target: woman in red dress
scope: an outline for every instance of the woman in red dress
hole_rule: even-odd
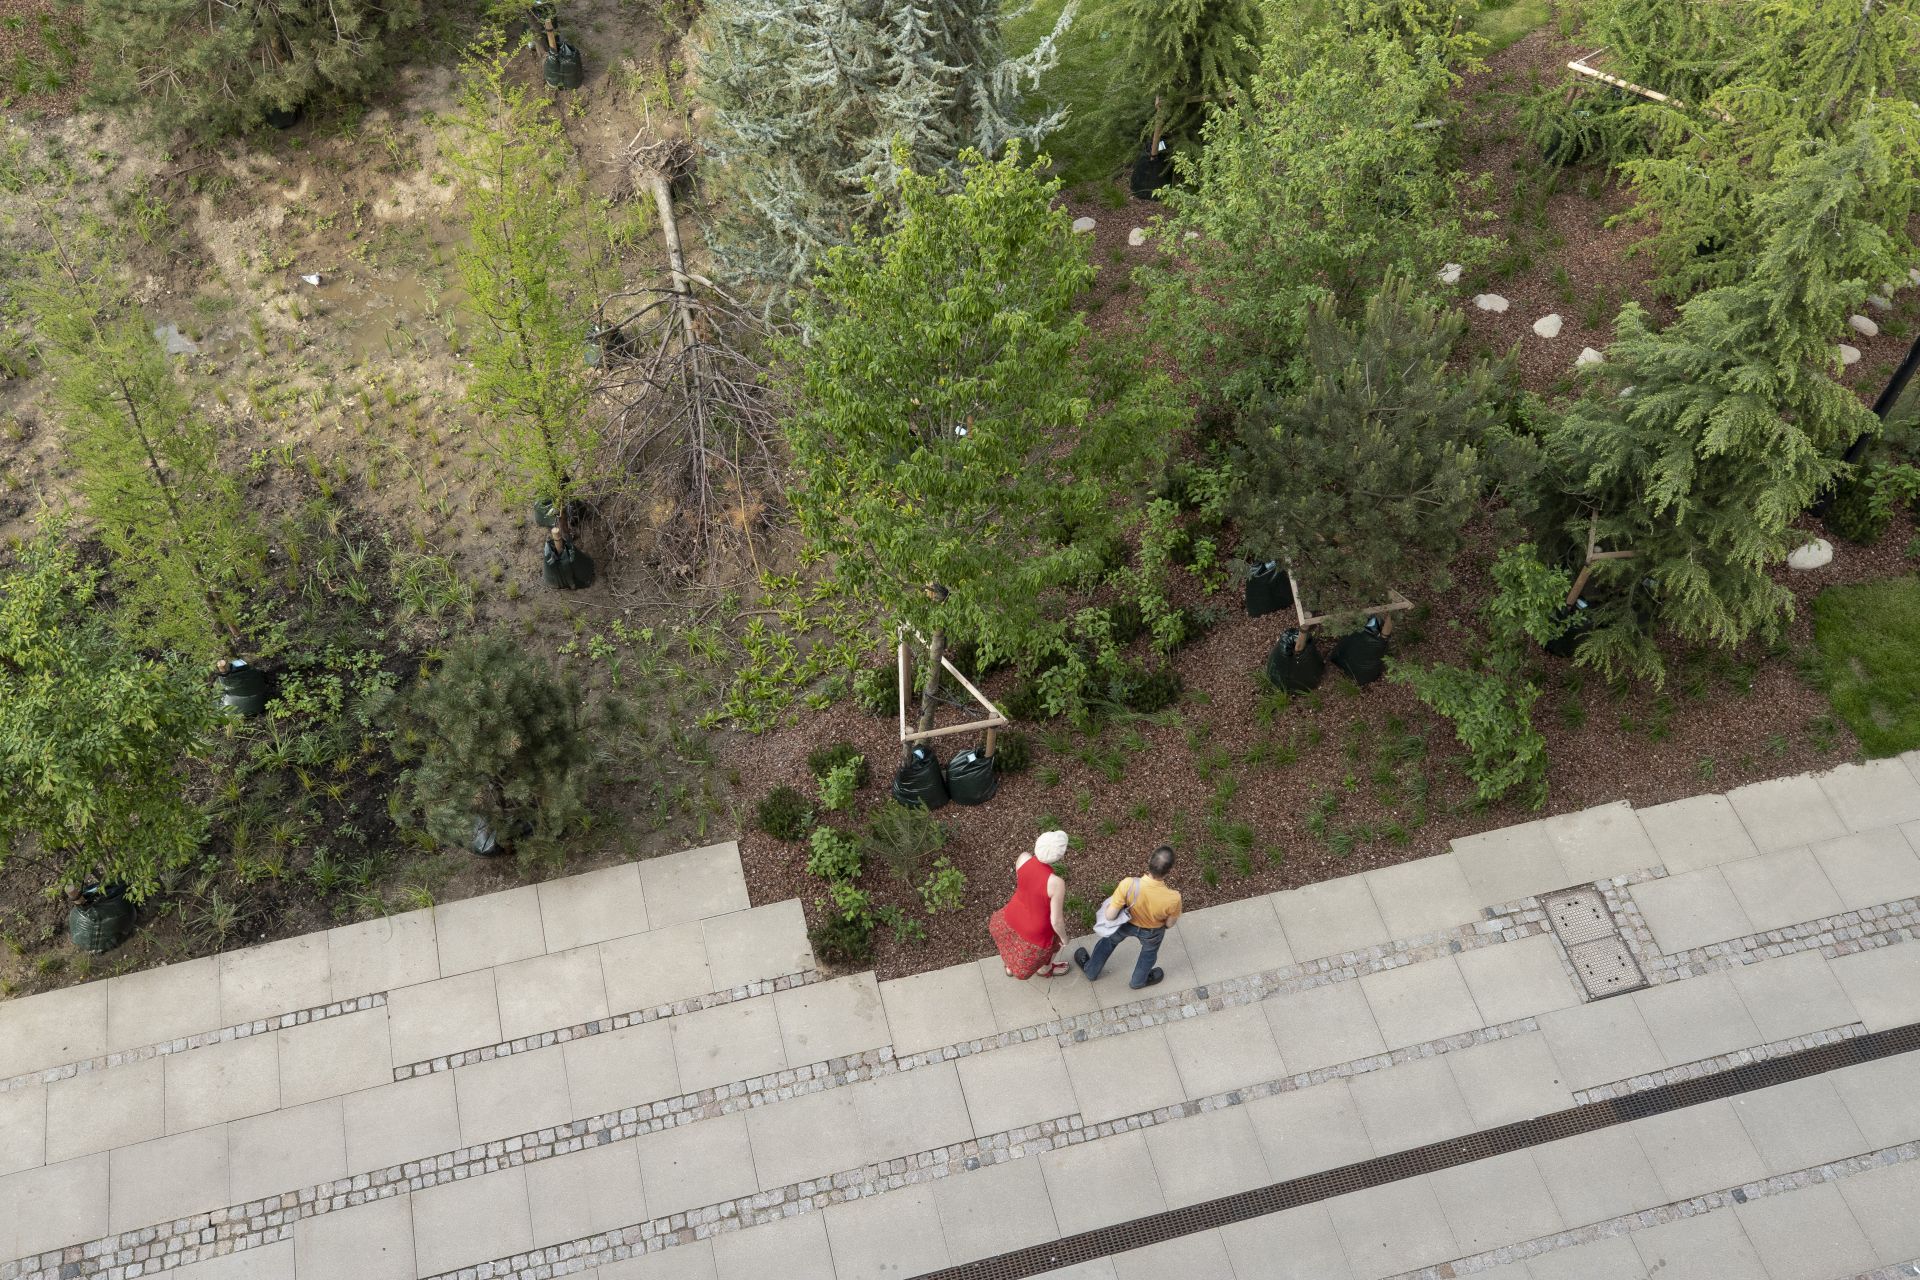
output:
[[[1065,881],[1051,869],[1067,852],[1068,835],[1058,829],[1038,836],[1032,854],[1022,854],[1015,864],[1016,890],[1008,903],[990,917],[989,928],[1008,976],[1025,981],[1038,973],[1048,977],[1059,976],[1071,967],[1065,962],[1053,962],[1052,958],[1066,939],[1063,909]]]

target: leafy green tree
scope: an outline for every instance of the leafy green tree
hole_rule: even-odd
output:
[[[1027,165],[1014,148],[1000,161],[967,155],[955,191],[942,176],[901,173],[897,221],[884,235],[830,251],[800,319],[808,339],[786,343],[798,405],[788,429],[798,473],[792,499],[809,542],[832,556],[843,589],[933,639],[975,647],[979,660],[1032,663],[1067,646],[1067,589],[1098,581],[1119,532],[1139,516],[1127,500],[1161,462],[1179,413],[1162,379],[1142,376],[1131,353],[1087,356],[1088,329],[1074,302],[1095,276],[1083,238],[1074,236],[1041,160]]]
[[[187,763],[206,749],[219,712],[204,677],[135,651],[107,622],[95,572],[79,565],[67,544],[67,530],[56,521],[22,549],[18,567],[0,580],[0,778],[0,873],[13,874],[16,867],[38,867],[53,884],[77,888],[91,881],[122,884],[136,901],[150,895],[195,856],[207,829],[204,814],[188,797]]]
[[[1391,270],[1425,281],[1447,261],[1471,263],[1487,255],[1488,241],[1468,234],[1461,204],[1465,176],[1446,167],[1444,131],[1430,126],[1432,101],[1458,80],[1428,42],[1412,53],[1390,32],[1321,27],[1292,41],[1270,40],[1248,93],[1208,123],[1204,151],[1190,163],[1181,160],[1189,186],[1167,195],[1173,214],[1160,228],[1161,263],[1145,269],[1153,333],[1161,348],[1176,352],[1213,398],[1243,410],[1303,375],[1295,356],[1310,312],[1325,299],[1340,315],[1354,316]]]
[[[731,274],[778,295],[808,278],[828,248],[850,243],[856,228],[877,229],[903,171],[936,172],[955,169],[965,148],[996,156],[1011,139],[1034,143],[1058,124],[1058,113],[1028,120],[1022,93],[1055,63],[1055,41],[1072,17],[1069,4],[1052,34],[1024,56],[1008,56],[1002,37],[1002,0],[933,0],[908,6],[877,0],[716,0],[707,7],[698,83],[712,115],[707,144],[719,162],[715,170],[727,198],[715,203],[714,248]]]
[[[1262,27],[1262,7],[1258,0],[1122,0],[1105,14],[1108,36],[1120,42],[1109,101],[1148,142],[1164,138],[1176,143],[1198,139],[1209,110],[1230,103],[1245,87],[1258,64]]]
[[[110,236],[94,228],[60,232],[23,290],[39,346],[53,379],[53,400],[78,477],[78,489],[109,553],[122,613],[141,639],[206,659],[239,641],[248,577],[260,566],[262,541],[239,486],[219,461],[222,433],[195,405],[144,310],[134,301]]]
[[[599,420],[588,411],[592,387],[584,356],[590,292],[600,277],[588,240],[598,212],[547,93],[531,93],[509,69],[510,55],[497,33],[475,42],[466,64],[456,120],[463,136],[449,157],[457,173],[467,239],[457,252],[458,269],[471,306],[478,315],[468,398],[492,419],[498,434],[496,445],[509,470],[503,485],[508,502],[542,500],[552,505],[561,537],[571,538],[569,505],[606,474]]]
[[[162,132],[181,130],[204,139],[258,127],[271,111],[288,111],[327,96],[358,96],[372,87],[397,38],[420,23],[425,13],[419,0],[183,0],[83,0],[95,97],[106,103],[137,110]]]
[[[1316,612],[1364,605],[1443,569],[1458,547],[1460,530],[1478,505],[1485,470],[1478,444],[1498,425],[1500,409],[1495,371],[1481,360],[1452,371],[1447,365],[1465,318],[1418,295],[1404,278],[1391,277],[1356,322],[1341,318],[1330,299],[1322,299],[1306,326],[1302,355],[1311,379],[1302,391],[1278,400],[1272,411],[1245,416],[1237,465],[1244,478],[1234,503],[1244,549],[1256,560],[1277,559],[1291,566]]]

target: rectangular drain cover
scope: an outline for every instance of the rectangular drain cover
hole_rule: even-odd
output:
[[[1609,908],[1600,893],[1592,887],[1580,887],[1547,895],[1545,903],[1553,929],[1563,943],[1570,948],[1576,945],[1618,936]]]
[[[1605,996],[1638,989],[1648,984],[1623,939],[1613,936],[1574,945],[1567,948],[1569,957],[1590,997],[1595,999]]]

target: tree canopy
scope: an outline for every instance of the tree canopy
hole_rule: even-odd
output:
[[[1259,62],[1263,9],[1259,0],[1122,0],[1105,15],[1109,30],[1122,48],[1114,63],[1112,107],[1145,137],[1198,142],[1209,111],[1229,105],[1245,86]]]

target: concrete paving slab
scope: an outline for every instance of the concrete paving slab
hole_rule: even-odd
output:
[[[1361,1073],[1350,1080],[1351,1093],[1375,1149],[1383,1154],[1406,1150],[1473,1131],[1477,1127],[1449,1068],[1439,1057],[1406,1061],[1387,1068]]]
[[[1365,877],[1356,875],[1329,880],[1270,896],[1295,961],[1305,961],[1355,951],[1392,940],[1375,903]]]
[[[341,1100],[349,1168],[360,1171],[384,1168],[453,1151],[461,1145],[455,1083],[450,1073],[439,1073],[348,1095]]]
[[[1107,1258],[1100,1258],[1081,1264],[1044,1273],[1044,1280],[1117,1280],[1117,1272],[1111,1259]]]
[[[993,1035],[998,1029],[979,966],[957,966],[879,983],[881,998],[897,1056],[906,1056],[929,1049]],[[1072,974],[1052,982],[1077,980]]]
[[[433,981],[441,976],[432,909],[387,916],[334,928],[326,933],[332,998],[338,1000]]]
[[[636,1139],[648,1209],[655,1216],[669,1215],[749,1194],[759,1188],[745,1118],[736,1112],[641,1136]]]
[[[1332,982],[1298,992],[1271,997],[1261,1002],[1288,1070],[1297,1074],[1370,1057],[1385,1052],[1386,1045],[1367,998],[1357,981]]]
[[[1920,1163],[1907,1163],[1883,1166],[1840,1180],[1836,1185],[1880,1261],[1920,1259],[1920,1214],[1913,1210],[1920,1202]]]
[[[1455,959],[1486,1025],[1496,1025],[1581,1003],[1584,999],[1565,969],[1557,942],[1550,936],[1544,934],[1461,952]]]
[[[852,1055],[892,1043],[878,987],[871,970],[854,975],[777,992],[772,996],[788,1064],[809,1064]]]
[[[1844,835],[1849,829],[1813,776],[1804,774],[1746,785],[1726,793],[1727,800],[1762,853],[1809,844]]]
[[[683,1014],[669,1020],[679,1079],[684,1090],[693,1091],[770,1074],[788,1067],[773,1002],[762,996]]]
[[[709,919],[704,924],[706,955],[717,990],[737,988],[755,981],[806,971],[814,967],[802,906],[795,898]]]
[[[1183,983],[1206,984],[1287,967],[1295,960],[1270,896],[1265,895],[1182,914],[1177,928],[1186,945],[1189,968]]]
[[[525,1166],[516,1166],[413,1192],[412,1218],[419,1274],[434,1275],[529,1249],[533,1245]]]
[[[1723,1211],[1696,1215],[1635,1232],[1630,1237],[1649,1275],[1665,1280],[1770,1280],[1737,1216]]]
[[[706,957],[703,924],[697,920],[605,942],[599,948],[608,1001],[614,1014],[649,1010],[718,990]]]
[[[730,841],[642,861],[638,867],[651,925],[658,928],[747,909],[750,904],[736,842]]]
[[[1080,1108],[1058,1044],[1050,1037],[985,1053],[973,1054],[957,1059],[955,1064],[970,1115],[977,1133],[991,1134],[1076,1113]]]
[[[1220,1228],[1220,1235],[1237,1277],[1264,1280],[1356,1280],[1325,1205],[1316,1203],[1236,1223]]]
[[[1734,1212],[1772,1280],[1799,1280],[1803,1277],[1849,1275],[1872,1269],[1879,1260],[1838,1187],[1829,1183],[1810,1186],[1732,1207]]]
[[[262,1245],[179,1267],[170,1273],[169,1280],[296,1280],[294,1248],[291,1238]]]
[[[1114,1255],[1112,1259],[1117,1280],[1162,1280],[1171,1274],[1187,1280],[1236,1280],[1234,1269],[1217,1230],[1192,1234]]]
[[[680,1095],[684,1091],[680,1083],[669,1023],[657,1021],[569,1041],[561,1047],[574,1118],[593,1116]]]
[[[956,1262],[970,1261],[1056,1239],[1059,1233],[1045,1179],[1037,1159],[1022,1158],[943,1178],[930,1184],[948,1255]]]
[[[1572,1092],[1564,1082],[1544,1037],[1534,1033],[1507,1037],[1447,1053],[1441,1059],[1450,1070],[1477,1127],[1488,1128],[1552,1113],[1573,1106]]]
[[[1536,1168],[1568,1227],[1588,1225],[1666,1202],[1664,1190],[1640,1143],[1628,1127],[1616,1126],[1548,1143],[1533,1149]]]
[[[413,1280],[416,1275],[411,1195],[401,1194],[312,1217],[298,1219],[292,1228],[297,1274],[305,1280],[322,1280],[329,1277],[352,1277],[356,1280]]]
[[[1636,884],[1628,890],[1662,951],[1669,953],[1681,952],[1757,931],[1731,890],[1722,867],[1715,866]]]
[[[1426,1042],[1489,1025],[1472,998],[1455,957],[1450,955],[1360,976],[1358,982],[1374,1014],[1375,1021],[1389,1050]]]
[[[1638,1008],[1669,1066],[1690,1063],[1761,1043],[1764,1038],[1738,996],[1729,973],[1723,970],[1685,980],[1665,983],[1628,994],[1622,998],[1632,1001]]]
[[[612,1012],[607,1001],[599,953],[593,946],[532,957],[496,967],[493,971],[502,1040],[511,1040],[605,1018]]]
[[[273,1035],[258,1035],[165,1056],[164,1062],[166,1132],[179,1133],[277,1109],[281,1104],[278,1073],[278,1045]]]
[[[1817,1076],[1739,1095],[1728,1099],[1771,1174],[1784,1174],[1852,1156],[1872,1149],[1853,1120],[1832,1080]]]
[[[222,1025],[241,1025],[295,1011],[327,1005],[333,998],[326,935],[316,933],[294,937],[235,952],[223,953],[219,958],[220,1012]]]
[[[650,927],[638,864],[627,863],[547,881],[536,886],[545,945],[550,952],[566,951],[633,934],[646,932]]]
[[[1624,1079],[1665,1066],[1665,1058],[1635,1004],[1620,997],[1541,1014],[1538,1023],[1568,1087],[1577,1090]]]
[[[996,1031],[1016,1030],[1099,1009],[1097,991],[1076,970],[1052,979],[1037,977],[1024,981],[1009,978],[996,955],[979,960],[977,965],[989,1002]],[[1070,960],[1071,951],[1066,951],[1061,958]]]
[[[1306,1088],[1284,1092],[1245,1105],[1258,1137],[1274,1181],[1285,1180],[1371,1158],[1377,1153],[1346,1080],[1336,1079]]]
[[[392,1081],[393,1062],[387,1009],[378,1007],[290,1027],[276,1032],[280,1077],[280,1105],[286,1107],[372,1088]]]
[[[1043,1153],[1038,1156],[1061,1235],[1067,1236],[1161,1212],[1168,1208],[1142,1133],[1136,1130],[1089,1142],[1085,1142]]]
[[[1659,865],[1659,856],[1631,806],[1623,800],[1545,819],[1544,828],[1559,857],[1568,885],[1595,882]]]
[[[969,1140],[975,1135],[955,1067],[950,1060],[853,1087],[853,1093],[870,1149],[893,1156],[914,1153]]]
[[[46,1159],[57,1162],[162,1136],[166,1132],[165,1112],[164,1059],[153,1058],[116,1068],[83,1072],[46,1086],[44,1094]]]
[[[1920,895],[1920,857],[1899,828],[1889,827],[1864,831],[1813,846],[1812,853],[1847,910],[1858,910]]]
[[[1395,940],[1409,940],[1479,920],[1482,904],[1468,882],[1457,856],[1450,853],[1416,859],[1365,873],[1362,878],[1368,886],[1389,935]]]
[[[1860,1017],[1835,976],[1828,961],[1818,950],[1810,950],[1747,965],[1729,971],[1734,988],[1757,1026],[1762,1042],[1772,1042],[1850,1024]]]
[[[118,1233],[167,1222],[228,1205],[234,1200],[230,1193],[227,1139],[224,1127],[218,1125],[115,1149],[111,1154],[109,1231]]]
[[[542,928],[538,891],[533,885],[436,905],[434,909],[436,941],[441,975],[448,977],[544,954],[547,950]]]
[[[1427,1176],[1420,1176],[1337,1197],[1327,1202],[1330,1217],[1346,1251],[1351,1269],[1358,1275],[1371,1277],[1391,1275],[1460,1256],[1460,1250]]]
[[[1485,1252],[1518,1241],[1551,1235],[1567,1227],[1529,1151],[1521,1150],[1438,1171],[1428,1179],[1440,1203],[1461,1254]]]
[[[1551,1251],[1526,1260],[1531,1280],[1649,1280],[1647,1270],[1630,1238],[1626,1236],[1613,1236],[1589,1243]]]
[[[716,1280],[714,1257],[710,1242],[703,1240],[696,1240],[657,1252],[602,1265],[598,1270],[598,1280]]]
[[[41,1165],[46,1160],[47,1114],[47,1090],[43,1085],[34,1084],[0,1092],[0,1176]]]
[[[1273,1182],[1252,1122],[1243,1107],[1230,1107],[1202,1113],[1145,1130],[1146,1142],[1164,1198],[1170,1208],[1185,1207]]]
[[[1760,851],[1724,794],[1691,797],[1636,811],[1637,815],[1654,848],[1657,857],[1672,876],[1756,855]]]
[[[0,1202],[8,1211],[0,1214],[0,1257],[9,1260],[95,1239],[109,1230],[110,1156],[103,1152],[0,1177]]]
[[[1907,1054],[1853,1066],[1829,1075],[1872,1150],[1920,1139],[1920,1056]]]
[[[931,1188],[924,1185],[910,1186],[888,1194],[834,1205],[823,1212],[838,1280],[894,1280],[943,1267],[951,1263]]]
[[[1113,1034],[1063,1046],[1062,1054],[1083,1118],[1091,1125],[1182,1101],[1186,1095],[1163,1029],[1157,1026],[1121,1034]]]
[[[855,1089],[871,1089],[870,1083],[791,1098],[770,1106],[754,1108],[744,1113],[760,1188],[771,1189],[856,1168],[883,1156],[864,1125]]]
[[[336,1097],[235,1121],[226,1126],[230,1203],[242,1203],[309,1187],[346,1176],[348,1171],[342,1103]]]
[[[573,1118],[563,1055],[557,1046],[474,1063],[453,1071],[463,1146],[498,1140],[559,1124]]]
[[[524,1166],[532,1239],[537,1248],[645,1222],[650,1218],[642,1185],[637,1149],[632,1140],[598,1145]]]
[[[1263,1009],[1257,1004],[1248,1004],[1166,1024],[1166,1041],[1174,1060],[1187,1098],[1200,1098],[1284,1077],[1288,1074]]]
[[[220,1008],[220,958],[210,956],[109,978],[104,985],[107,1010],[107,1052],[121,1052],[220,1028],[236,1020],[223,1020]]]
[[[102,1055],[108,1051],[108,983],[91,983],[56,991],[0,1002],[0,1079]]]
[[[1567,873],[1547,827],[1541,820],[1454,839],[1451,845],[1472,890],[1482,906],[1493,906],[1568,886]]]
[[[1807,848],[1796,848],[1773,852],[1720,868],[1755,931],[1764,931],[1844,912],[1844,904]]]
[[[1817,775],[1815,780],[1849,829],[1858,831],[1891,826],[1920,819],[1920,780],[1896,757],[1841,765],[1826,773]]]
[[[391,991],[387,1006],[393,1058],[396,1065],[417,1063],[458,1051],[497,1043],[502,1039],[493,973],[488,969]]]
[[[1844,988],[1868,1030],[1880,1030],[1920,1020],[1920,943],[1911,940],[1835,958],[1830,963],[1831,971]]]
[[[1634,1122],[1631,1127],[1670,1200],[1684,1199],[1710,1191],[1738,1186],[1765,1176],[1765,1164],[1729,1102],[1723,1099],[1700,1104]]]
[[[775,1275],[784,1280],[837,1280],[824,1215],[816,1212],[797,1215],[749,1229],[719,1233],[711,1238],[715,1280],[764,1280]]]

